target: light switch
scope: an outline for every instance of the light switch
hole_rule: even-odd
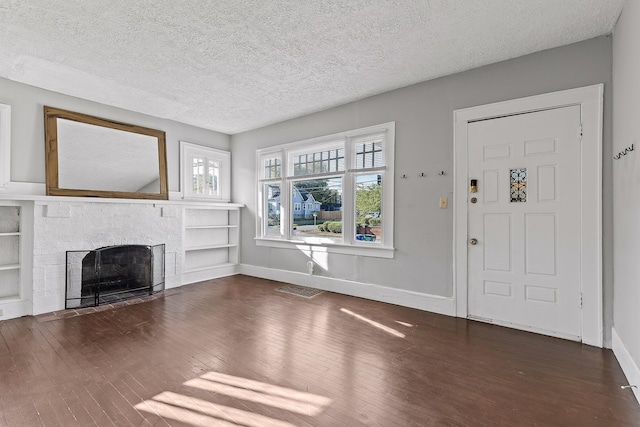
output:
[[[448,198],[446,197],[442,197],[441,196],[439,205],[440,209],[446,209],[447,207],[448,202]]]

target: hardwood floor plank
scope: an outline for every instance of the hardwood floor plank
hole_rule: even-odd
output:
[[[67,384],[62,386],[58,387],[58,392],[62,400],[64,405],[66,405],[74,420],[76,425],[81,426],[98,426],[98,424],[79,398],[77,396],[73,388],[70,388]]]
[[[79,382],[74,384],[70,395],[77,400],[79,406],[82,406],[96,424],[101,427],[106,426],[112,426],[116,425],[102,407],[85,387],[83,382]]]

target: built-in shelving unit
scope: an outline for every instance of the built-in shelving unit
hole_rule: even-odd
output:
[[[184,271],[185,283],[228,275],[231,270],[235,269],[239,261],[239,239],[240,205],[230,204],[222,204],[218,205],[190,206],[184,208]]]
[[[21,265],[20,260],[21,241],[20,222],[20,215],[21,207],[12,205],[0,205],[0,300],[18,298],[20,294],[21,279],[20,274]]]

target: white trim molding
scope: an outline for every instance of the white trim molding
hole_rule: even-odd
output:
[[[365,283],[308,274],[245,264],[240,264],[239,273],[245,275],[289,283],[343,294],[427,311],[450,316],[455,316],[455,302],[453,298],[444,297]]]
[[[467,150],[468,126],[470,122],[575,105],[580,106],[582,123],[581,180],[582,219],[581,242],[581,289],[583,298],[582,321],[582,343],[599,347],[603,347],[602,253],[602,145],[603,123],[603,84],[589,86],[457,110],[454,112],[454,296],[456,303],[456,317],[468,317],[468,293],[467,240],[467,173],[468,157]]]
[[[628,383],[627,385],[634,385],[631,389],[640,404],[640,369],[632,357],[623,341],[622,341],[615,328],[612,328],[612,349],[627,379]]]
[[[0,104],[0,191],[4,190],[10,181],[11,153],[11,105]]]

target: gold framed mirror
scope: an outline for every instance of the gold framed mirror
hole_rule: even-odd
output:
[[[168,186],[165,132],[157,130],[51,107],[44,106],[45,130],[46,176],[46,194],[56,196],[100,197],[168,200]]]

